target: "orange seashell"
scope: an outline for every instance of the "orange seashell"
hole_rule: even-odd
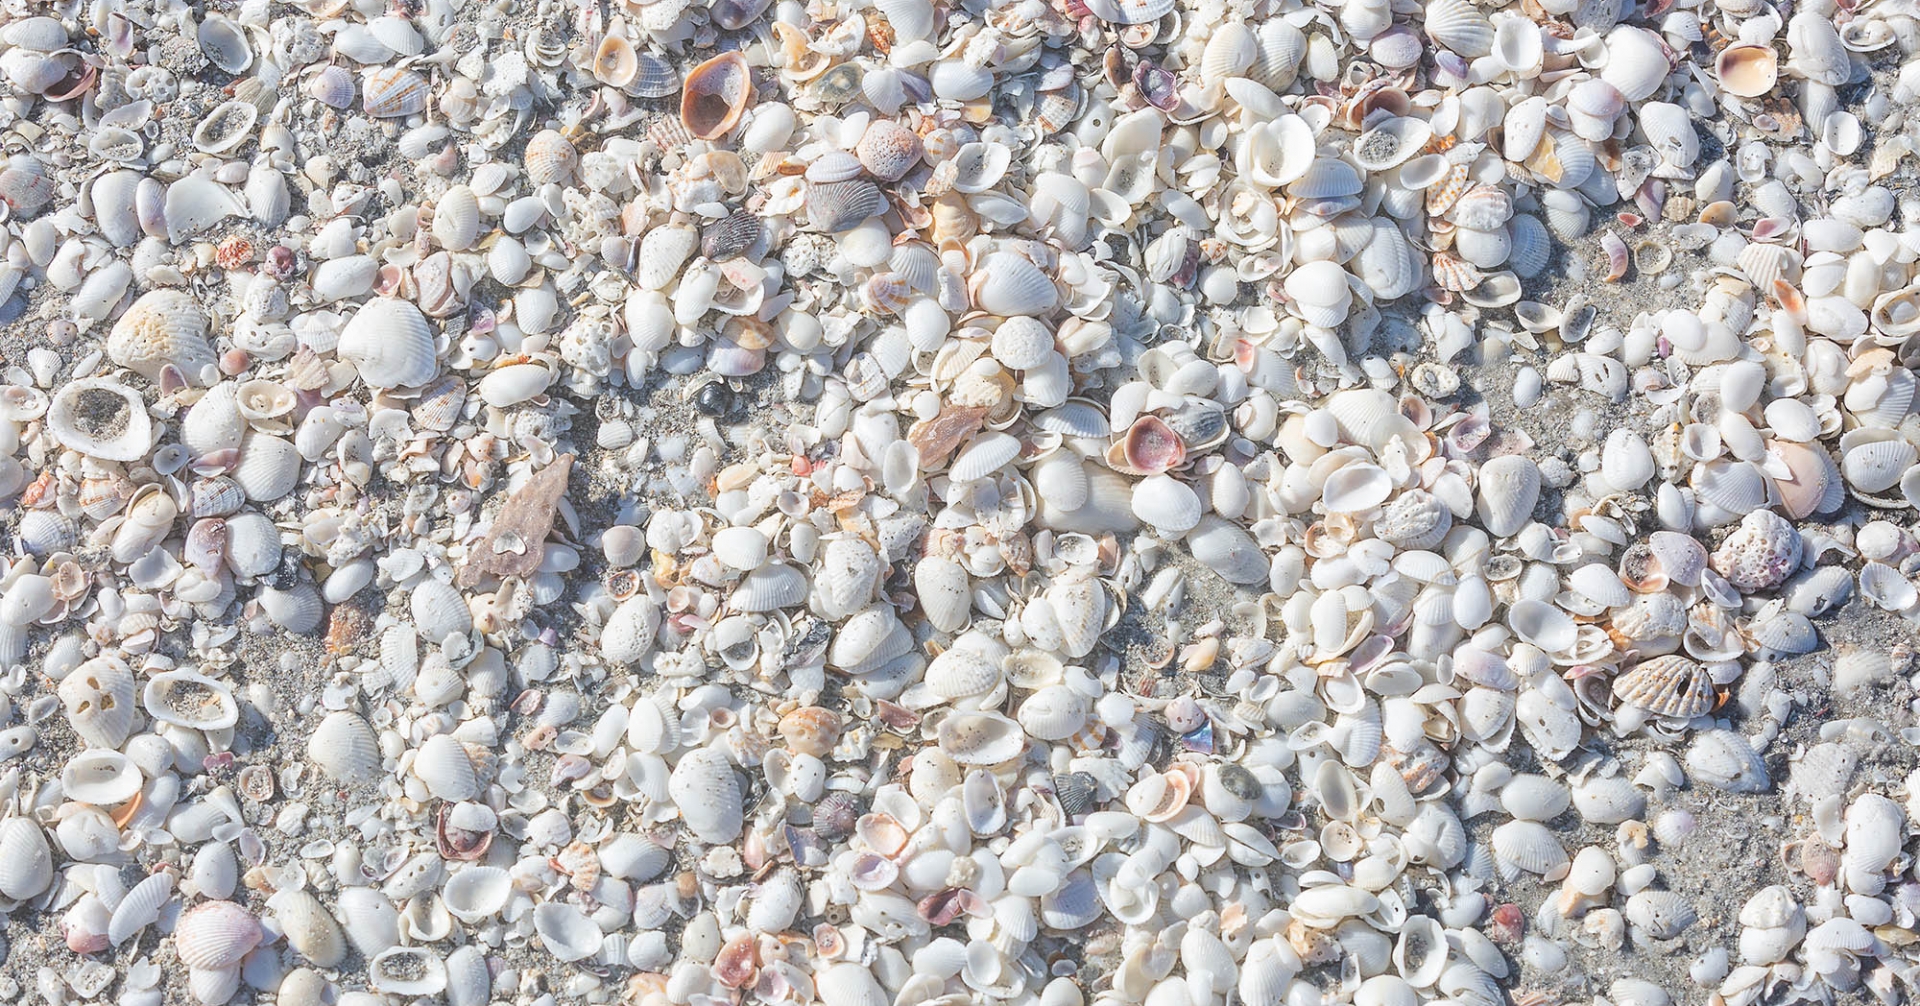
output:
[[[743,54],[734,50],[709,59],[693,69],[684,80],[680,120],[694,138],[710,140],[724,135],[735,126],[751,101],[752,93],[751,71]]]
[[[791,750],[822,758],[831,751],[839,736],[841,724],[839,715],[830,710],[816,706],[807,706],[793,710],[782,717],[778,725],[779,731]]]

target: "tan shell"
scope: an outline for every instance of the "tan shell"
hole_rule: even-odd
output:
[[[1642,662],[1613,681],[1612,692],[1624,702],[1659,715],[1691,719],[1710,710],[1714,702],[1713,682],[1704,668],[1693,661],[1677,655],[1669,655]]]
[[[736,125],[751,101],[753,88],[750,69],[744,56],[737,49],[709,59],[693,69],[685,78],[681,107],[681,122],[695,138],[710,140],[724,135]]]

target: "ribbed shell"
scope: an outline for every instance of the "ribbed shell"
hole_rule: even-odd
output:
[[[135,711],[135,683],[131,670],[124,661],[110,654],[103,654],[80,665],[63,678],[58,689],[70,725],[90,745],[103,748],[116,749],[124,744],[131,730]]]
[[[669,778],[669,791],[673,801],[680,809],[682,820],[700,841],[715,844],[732,842],[739,836],[744,820],[742,792],[739,779],[728,757],[721,751],[711,748],[702,748],[686,753],[675,766]]]
[[[425,77],[411,70],[399,67],[383,67],[369,73],[363,81],[363,108],[366,113],[377,118],[403,117],[424,112],[427,103],[429,86]]]
[[[333,781],[348,783],[370,781],[379,775],[381,756],[376,735],[365,719],[352,711],[336,711],[329,714],[315,727],[308,740],[308,758]]]
[[[234,967],[260,942],[263,935],[257,919],[242,906],[226,901],[211,901],[188,910],[181,916],[173,935],[176,950],[182,962],[190,968],[212,970]]]
[[[158,382],[161,370],[168,365],[176,366],[189,382],[200,383],[203,370],[216,364],[215,354],[207,338],[209,318],[191,295],[177,289],[158,289],[147,292],[137,299],[115,323],[108,337],[107,350],[112,361]]]
[[[430,382],[438,371],[437,351],[433,332],[424,314],[410,301],[382,297],[367,302],[342,329],[336,353],[354,364],[368,385],[377,388],[415,387]]]
[[[1711,709],[1714,699],[1712,679],[1701,665],[1678,655],[1666,655],[1642,662],[1614,680],[1612,687],[1614,694],[1624,702],[1663,716],[1690,718],[1700,715]]]

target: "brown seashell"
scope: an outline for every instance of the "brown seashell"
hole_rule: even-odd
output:
[[[684,82],[680,120],[695,138],[711,140],[724,135],[735,126],[751,101],[752,93],[751,71],[743,54],[734,50],[709,59],[693,69]]]
[[[936,466],[962,442],[980,428],[989,410],[984,407],[958,407],[949,405],[936,417],[916,423],[909,431],[908,438],[918,452],[922,470],[929,470]]]
[[[830,710],[816,706],[806,706],[791,711],[782,717],[777,726],[791,751],[824,758],[833,748],[839,737],[841,723],[839,715]]]
[[[1712,679],[1701,665],[1679,655],[1667,655],[1643,662],[1616,678],[1611,685],[1614,695],[1626,703],[1659,715],[1687,719],[1703,714],[1711,709],[1715,699]]]

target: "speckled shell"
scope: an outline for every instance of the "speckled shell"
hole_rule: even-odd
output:
[[[1660,715],[1686,719],[1700,715],[1711,709],[1715,698],[1712,680],[1702,666],[1684,657],[1669,654],[1642,662],[1615,679],[1612,684],[1613,694],[1624,702]]]
[[[739,836],[744,823],[743,800],[739,778],[727,756],[715,748],[702,748],[685,754],[670,774],[668,786],[672,801],[679,807],[682,819],[697,839],[708,843],[729,843]]]
[[[425,110],[429,95],[429,86],[425,77],[411,70],[399,67],[383,67],[370,72],[363,81],[363,109],[367,114],[377,118],[393,118],[417,114]]]
[[[1750,593],[1769,589],[1778,585],[1800,564],[1803,546],[1800,535],[1790,522],[1770,510],[1756,510],[1743,518],[1740,525],[1712,555],[1712,567],[1737,589]]]

